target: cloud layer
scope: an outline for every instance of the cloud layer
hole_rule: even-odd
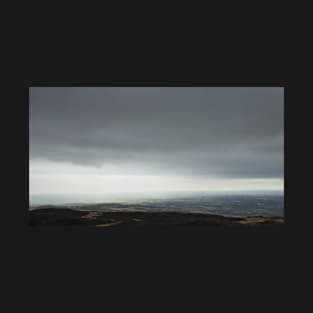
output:
[[[58,162],[69,162],[74,164],[101,168],[106,174],[134,175],[199,176],[225,178],[283,178],[283,88],[249,88],[151,87],[72,88],[47,88],[37,87],[30,89],[30,161],[43,160]]]

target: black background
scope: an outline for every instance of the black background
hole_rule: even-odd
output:
[[[232,24],[224,29],[202,25],[203,33],[178,28],[173,32],[158,36],[152,31],[141,35],[128,32],[126,27],[117,32],[112,25],[98,34],[75,30],[55,36],[53,26],[41,32],[37,29],[18,39],[20,44],[12,47],[7,79],[11,86],[7,90],[2,120],[5,127],[3,156],[8,158],[2,165],[7,174],[3,196],[8,200],[1,211],[9,215],[1,218],[5,231],[2,257],[7,299],[12,309],[21,303],[28,310],[48,311],[77,310],[88,311],[97,306],[98,310],[109,310],[109,304],[118,309],[121,305],[126,310],[134,310],[133,306],[143,307],[147,311],[185,308],[192,311],[202,303],[207,310],[227,305],[231,311],[242,308],[257,309],[282,308],[302,287],[302,281],[309,274],[304,269],[308,262],[306,255],[308,248],[308,196],[303,197],[304,187],[297,196],[292,191],[293,187],[304,183],[297,167],[292,168],[291,164],[302,149],[298,139],[304,131],[300,106],[307,102],[302,92],[305,87],[305,79],[301,75],[301,56],[287,44],[287,33],[279,19],[275,28],[265,27],[263,18],[263,23],[252,29],[248,25],[235,31]],[[106,229],[71,227],[32,228],[28,226],[28,90],[31,86],[285,86],[285,224],[283,228],[263,229],[236,229],[189,227],[137,229],[132,228]],[[290,118],[299,120],[299,127],[291,125]]]

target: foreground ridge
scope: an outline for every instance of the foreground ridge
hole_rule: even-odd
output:
[[[162,212],[139,212],[134,211],[130,212],[110,212],[88,211],[81,211],[64,208],[41,208],[29,211],[29,226],[82,226],[105,227],[120,227],[124,225],[141,226],[155,225],[158,226],[192,225],[207,226],[230,226],[234,227],[275,226],[283,225],[285,219],[281,217],[250,216],[248,217],[227,217],[219,215],[196,213]]]

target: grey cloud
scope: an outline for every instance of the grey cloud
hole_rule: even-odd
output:
[[[108,164],[118,165],[121,172],[129,172],[133,174],[194,175],[213,175],[223,177],[250,177],[255,178],[272,177],[283,178],[283,88],[173,88],[165,87],[119,88],[30,88],[30,159],[43,159],[97,166]]]

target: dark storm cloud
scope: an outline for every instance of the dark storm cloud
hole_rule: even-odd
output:
[[[43,159],[98,166],[112,164],[120,166],[121,171],[134,174],[187,175],[210,175],[224,177],[261,178],[268,177],[283,178],[283,88],[130,88],[30,88],[30,159]]]

